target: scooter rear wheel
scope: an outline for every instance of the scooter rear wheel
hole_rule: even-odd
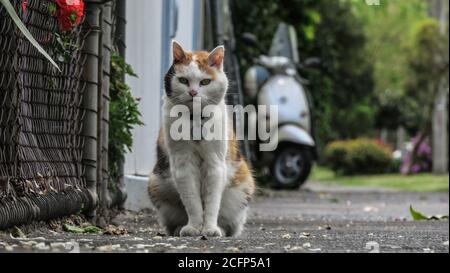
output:
[[[310,149],[303,147],[294,145],[290,145],[284,147],[277,151],[271,167],[272,180],[272,187],[276,189],[297,189],[305,183],[310,173],[313,159]]]

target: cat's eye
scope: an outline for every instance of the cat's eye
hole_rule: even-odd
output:
[[[177,79],[179,80],[179,82],[183,84],[188,85],[189,84],[189,80],[187,78],[181,77]]]
[[[211,82],[211,80],[209,79],[203,79],[200,83],[200,85],[205,86],[205,85],[209,85]]]

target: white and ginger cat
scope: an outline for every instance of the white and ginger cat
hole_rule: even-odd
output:
[[[236,236],[240,234],[246,221],[248,204],[255,189],[254,180],[245,159],[239,152],[233,129],[228,124],[228,116],[224,99],[228,86],[228,80],[223,70],[224,52],[224,46],[219,46],[211,52],[187,52],[177,42],[173,41],[172,45],[173,53],[173,64],[165,76],[165,91],[163,111],[163,125],[160,132],[157,144],[157,162],[150,177],[149,186],[149,194],[152,202],[157,209],[160,223],[170,236]],[[180,117],[170,117],[170,110],[176,105],[182,104],[192,109],[194,98],[200,98],[202,106],[207,105],[214,107],[214,116],[220,115],[223,121],[224,133],[228,134],[228,138],[208,140],[173,140],[170,136],[170,125]],[[192,115],[184,118],[192,119]]]

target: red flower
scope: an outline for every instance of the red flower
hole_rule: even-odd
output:
[[[29,1],[23,0],[21,3],[21,7],[23,12],[25,12],[27,8],[28,2]]]
[[[70,31],[72,28],[80,23],[83,16],[84,8],[84,4],[83,0],[55,0],[58,7],[57,16],[61,31]]]

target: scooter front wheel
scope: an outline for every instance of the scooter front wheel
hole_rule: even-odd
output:
[[[278,189],[298,189],[307,179],[310,173],[312,165],[312,155],[310,149],[300,146],[290,145],[284,147],[277,151],[271,167],[271,173],[273,178],[272,187]]]

